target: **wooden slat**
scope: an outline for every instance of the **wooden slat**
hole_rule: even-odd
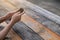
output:
[[[24,23],[20,21],[21,22],[16,23],[13,28],[14,31],[20,36],[21,36],[22,40],[45,40],[43,38],[36,33],[30,28],[25,24]]]
[[[44,25],[50,29],[54,32],[58,34],[59,36],[60,34],[60,26],[54,22],[50,20],[36,12],[35,12],[28,8],[26,8],[26,13],[29,17],[30,16],[38,22]]]
[[[23,14],[22,21],[32,29],[41,36],[43,37],[41,38],[44,38],[46,40],[59,40],[60,38],[60,36],[59,36],[47,28],[45,27],[44,26],[33,19],[25,14],[24,16]]]

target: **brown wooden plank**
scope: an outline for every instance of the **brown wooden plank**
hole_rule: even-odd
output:
[[[59,36],[55,33],[53,32],[49,29],[45,27],[44,26],[33,19],[25,14],[22,16],[22,21],[32,29],[41,36],[43,37],[41,38],[44,38],[46,40],[60,40],[60,36]]]
[[[60,26],[54,22],[50,20],[36,12],[35,12],[28,8],[26,8],[26,13],[29,17],[30,16],[38,22],[44,25],[48,28],[51,29],[51,30],[59,35],[60,35]]]

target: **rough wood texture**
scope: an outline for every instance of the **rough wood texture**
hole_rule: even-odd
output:
[[[23,40],[43,40],[43,38],[41,37],[30,28],[23,23],[24,22],[18,22],[20,23],[16,23],[13,28],[13,29],[17,34],[21,36]]]
[[[55,33],[41,24],[35,20],[25,14],[25,15],[22,16],[22,20],[27,26],[28,24],[28,28],[29,27],[37,33],[43,38],[46,40],[59,40],[60,38],[60,36],[59,36]]]
[[[41,36],[44,40],[59,40],[60,39],[60,36],[57,35],[56,33],[53,32],[54,32],[44,26],[37,21],[36,21],[37,19],[35,20],[33,19],[32,15],[31,17],[27,16],[26,14],[22,17],[22,20],[29,27]],[[17,7],[14,5],[14,6],[12,4],[10,4],[10,2],[5,2],[6,4],[5,4],[9,10],[9,11],[13,9],[16,9]],[[14,7],[10,9],[10,7],[9,6]],[[38,18],[38,16],[35,15],[35,17],[37,17]],[[19,7],[20,7],[20,4],[19,4]],[[7,3],[9,3],[7,4]],[[39,29],[37,30],[37,29]],[[12,2],[12,1],[11,1]],[[13,2],[14,3],[14,2]],[[16,3],[15,3],[16,4]],[[9,5],[8,4],[9,4]],[[6,8],[6,7],[5,7]]]
[[[22,0],[18,0],[16,1],[20,3],[18,4],[24,5],[24,7],[27,7],[36,12],[42,15],[43,16],[44,16],[49,19],[57,23],[58,24],[60,24],[60,16],[56,15],[53,13],[45,9],[44,9],[41,7],[31,3],[32,2],[29,2],[25,0],[24,1]],[[8,3],[10,1],[10,3],[14,3],[10,0],[8,0]],[[16,0],[12,0],[14,1]],[[15,2],[15,4],[16,4],[16,3]]]
[[[27,12],[26,14],[27,14],[37,21],[41,23],[53,31],[53,32],[57,33],[58,35],[60,35],[60,25],[56,24],[56,23],[48,19],[45,17],[44,16],[37,12],[36,11],[31,10],[31,8],[27,7],[26,5],[23,5],[23,4],[18,4],[19,2],[18,1],[15,1],[15,0],[11,1],[11,0],[8,0],[8,1],[6,0],[8,2],[11,4],[15,7],[16,6],[17,8],[20,8],[23,5],[23,6]],[[59,6],[56,6],[57,4],[52,7],[51,7],[52,5],[50,5],[49,7],[48,6],[49,4],[45,4],[44,6],[43,4],[46,3],[45,1],[43,1],[44,3],[41,4],[43,8],[46,7],[46,9],[47,9],[51,11],[51,9],[55,9],[56,12],[55,13],[57,12],[57,10],[58,10]],[[47,2],[49,2],[51,4],[51,2],[53,2],[52,4],[54,4],[54,2],[52,0],[49,2],[49,0]],[[36,0],[33,0],[33,1],[36,1]],[[38,5],[39,3],[37,3]],[[58,12],[60,12],[59,10]],[[32,1],[32,0],[29,1]],[[36,2],[35,2],[36,5]],[[51,9],[48,8],[51,8]],[[60,5],[58,4],[58,5]],[[52,12],[53,12],[54,10]],[[42,1],[42,0],[41,1]],[[23,2],[23,1],[22,1]],[[16,3],[15,3],[16,2]],[[34,3],[34,2],[33,3]],[[40,5],[39,5],[40,6]],[[57,8],[56,8],[57,7]]]
[[[26,10],[26,14],[29,16],[30,16],[35,20],[40,23],[44,25],[48,28],[51,29],[51,30],[59,35],[60,35],[60,26],[54,22],[50,20],[36,12],[35,12],[28,8],[24,9]]]

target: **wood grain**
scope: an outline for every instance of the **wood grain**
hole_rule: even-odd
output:
[[[31,17],[25,14],[22,16],[22,20],[21,21],[23,21],[28,27],[31,28],[33,31],[35,31],[37,34],[39,34],[44,40],[60,40],[60,36],[55,33],[48,28],[47,28],[40,23],[35,20]],[[15,9],[16,7],[7,2],[8,4],[5,5],[8,6],[7,8],[9,8],[10,5],[14,8],[9,9],[10,11],[11,9]],[[8,5],[8,4],[10,4]]]
[[[45,40],[35,32],[25,24],[24,23],[20,21],[21,22],[16,23],[13,28],[14,31],[20,36],[22,36],[20,37],[24,40]]]
[[[49,29],[45,27],[41,24],[35,20],[25,14],[24,16],[23,14],[22,20],[27,26],[28,24],[28,28],[29,27],[37,33],[43,38],[46,40],[60,40],[60,36],[59,36],[55,33]]]

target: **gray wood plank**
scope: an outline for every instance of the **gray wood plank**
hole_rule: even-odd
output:
[[[41,37],[30,28],[22,22],[20,22],[16,23],[13,27],[13,30],[19,35],[21,36],[23,40],[45,40]]]
[[[59,36],[60,34],[60,26],[54,22],[43,16],[36,12],[31,10],[32,9],[26,8],[25,7],[26,13],[26,14],[33,18],[34,19],[38,22],[44,24],[42,25],[46,25],[44,26],[50,29],[54,32],[58,34]]]
[[[36,0],[38,1],[34,0],[26,0],[33,3],[41,7],[54,13],[55,14],[59,15],[60,17],[60,1],[58,0]]]

